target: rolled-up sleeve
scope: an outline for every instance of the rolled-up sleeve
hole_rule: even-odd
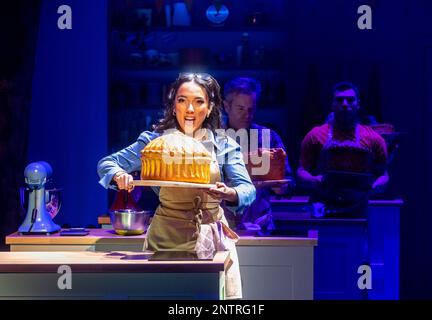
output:
[[[224,158],[224,162],[222,166],[225,183],[236,190],[238,197],[238,203],[234,205],[233,203],[225,202],[226,208],[237,214],[242,214],[244,209],[252,204],[256,196],[256,189],[252,182],[245,166],[240,146],[234,142],[231,142],[231,147]]]
[[[103,187],[108,188],[116,189],[116,185],[111,183],[113,177],[117,172],[122,171],[131,172],[140,170],[141,166],[141,150],[152,140],[160,135],[151,131],[146,131],[141,133],[136,142],[129,146],[100,160],[97,166],[97,171],[100,179],[99,182]]]

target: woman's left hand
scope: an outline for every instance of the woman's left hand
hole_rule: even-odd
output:
[[[229,201],[230,202],[237,203],[238,201],[238,197],[237,193],[235,189],[227,186],[224,183],[220,182],[216,182],[216,188],[211,188],[207,190],[207,193],[211,196],[216,199]]]

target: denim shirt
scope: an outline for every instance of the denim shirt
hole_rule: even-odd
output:
[[[218,163],[221,175],[221,179],[226,185],[235,189],[238,196],[238,203],[234,204],[226,202],[225,206],[231,211],[239,214],[255,200],[256,192],[255,188],[250,178],[245,166],[240,146],[230,137],[219,135],[214,136],[212,132],[208,131],[210,137],[202,142],[209,151],[215,150]],[[116,189],[116,185],[111,181],[116,173],[123,170],[129,173],[141,170],[141,150],[152,140],[160,136],[160,133],[146,131],[141,133],[136,142],[129,146],[119,151],[100,160],[97,167],[98,174],[100,178],[99,182],[103,187],[108,188]],[[159,186],[152,189],[159,195]]]

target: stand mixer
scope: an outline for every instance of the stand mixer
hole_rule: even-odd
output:
[[[19,233],[23,235],[28,234],[51,234],[60,230],[60,226],[53,222],[51,214],[47,211],[46,204],[46,194],[45,186],[48,178],[52,173],[51,166],[47,163],[42,161],[32,163],[27,166],[24,171],[25,181],[27,186],[28,196],[27,213],[25,218],[18,230]],[[23,191],[21,194],[23,199]]]

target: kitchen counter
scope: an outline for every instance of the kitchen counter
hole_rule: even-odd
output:
[[[62,236],[58,233],[50,235],[21,235],[16,232],[6,237],[6,244],[10,246],[10,251],[111,251],[115,250],[130,251],[142,251],[144,245],[145,235],[133,236],[121,236],[116,234],[113,230],[107,229],[87,229],[91,232],[86,236]],[[304,237],[259,237],[248,235],[241,235],[239,240],[236,246],[316,246],[318,242],[318,237],[317,233],[313,231],[309,231]]]
[[[312,218],[309,209],[308,197],[295,196],[290,199],[279,199],[275,197],[271,200],[272,212],[274,224],[278,230],[303,231],[313,229],[318,231],[320,238],[320,243],[315,252],[315,285],[314,298],[338,300],[343,299],[367,299],[380,300],[399,299],[400,221],[401,209],[404,203],[402,199],[370,200],[366,215],[362,218]],[[361,290],[357,284],[360,276],[357,269],[363,265],[369,265],[373,275],[372,282],[372,289]]]
[[[237,248],[243,285],[243,299],[285,300],[290,299],[302,300],[313,299],[314,250],[318,243],[318,233],[312,230],[305,233],[305,237],[258,237],[247,235],[241,235],[237,244]],[[89,229],[90,233],[86,236],[61,236],[57,233],[52,235],[27,235],[23,236],[16,233],[6,236],[6,243],[10,246],[10,250],[16,254],[34,251],[48,253],[62,251],[62,254],[86,251],[90,254],[95,253],[102,255],[106,252],[117,251],[138,251],[142,253],[145,235],[135,236],[118,236],[113,230],[105,229]],[[164,265],[156,265],[155,268],[169,268]],[[146,268],[153,267],[146,264]]]
[[[149,261],[150,252],[117,252],[113,253],[93,252],[0,252],[0,299],[14,299],[19,298],[36,299],[40,298],[47,299],[169,299],[225,299],[225,270],[229,264],[229,252],[217,252],[213,260],[207,261]]]
[[[271,280],[267,279],[261,280],[262,274],[254,273],[253,266],[261,266],[257,270],[266,270],[269,274],[278,269],[276,261],[282,257],[288,257],[286,261],[280,262],[283,267],[295,263],[290,259],[298,254],[295,249],[297,245],[301,252],[307,252],[307,248],[314,246],[313,255],[314,267],[313,271],[314,299],[330,299],[334,300],[345,299],[373,299],[377,300],[386,299],[399,299],[400,217],[404,201],[400,199],[384,199],[370,200],[367,215],[363,218],[313,218],[308,208],[308,196],[294,196],[288,199],[277,197],[271,199],[272,214],[277,231],[279,235],[286,231],[300,231],[306,234],[311,230],[317,230],[319,235],[319,246],[308,237],[297,239],[290,237],[281,237],[280,247],[275,246],[278,242],[277,238],[273,237],[269,240],[255,237],[250,238],[241,236],[238,246],[242,276],[250,277],[252,282],[262,281],[261,287],[269,287],[276,288],[278,284],[266,285]],[[373,274],[373,290],[360,290],[357,284],[359,278],[358,267],[368,263]],[[110,221],[108,216],[100,216],[98,221],[102,228],[110,228]],[[256,297],[258,293],[251,293],[251,297]],[[307,258],[297,257],[306,262]],[[254,275],[259,280],[253,280]],[[283,296],[290,296],[287,292]]]
[[[218,272],[223,271],[228,266],[229,258],[229,252],[217,252],[213,260],[185,261],[151,261],[147,260],[154,254],[150,251],[140,252],[118,251],[110,253],[94,252],[0,252],[0,273],[16,272],[20,273],[33,272],[38,273],[53,272],[57,272],[58,266],[63,265],[67,265],[71,267],[74,272],[112,272],[116,273],[123,272],[136,272],[140,273],[155,272],[182,272],[186,273],[199,272]]]
[[[305,196],[294,196],[288,199],[276,197],[275,196],[271,198],[270,204],[271,202],[272,213],[275,220],[305,220],[310,219],[317,220],[312,218],[308,207],[309,205],[309,197]],[[371,200],[368,202],[370,211],[375,211],[383,209],[388,210],[386,209],[390,208],[398,210],[403,204],[403,200],[399,199],[387,200]],[[100,223],[110,223],[108,217],[108,220],[104,219],[100,219]],[[326,218],[320,220],[330,220],[339,221],[342,219],[330,219]]]

